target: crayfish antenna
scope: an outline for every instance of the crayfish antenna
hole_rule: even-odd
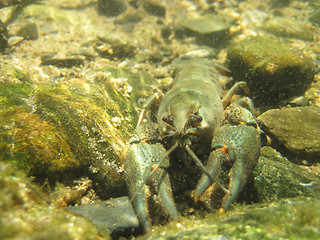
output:
[[[210,173],[207,170],[199,159],[196,155],[191,149],[188,144],[185,147],[187,151],[195,162],[198,167],[209,177],[212,182],[217,184],[225,193],[231,195],[230,191],[223,186],[216,178],[212,177]]]

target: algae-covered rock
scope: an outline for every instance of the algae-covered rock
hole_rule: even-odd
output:
[[[38,28],[36,24],[31,22],[27,22],[25,25],[20,28],[16,34],[18,36],[20,36],[27,40],[37,40],[39,37]]]
[[[165,17],[166,13],[166,11],[165,6],[161,5],[158,1],[148,0],[144,0],[142,4],[143,7],[146,12],[152,15],[160,17]]]
[[[265,37],[257,37],[247,39],[243,41],[232,45],[228,51],[228,66],[235,81],[247,81],[254,103],[260,106],[265,105],[277,106],[283,101],[295,96],[303,95],[305,90],[313,80],[314,76],[314,69],[311,60],[300,51],[281,41]]]
[[[293,38],[299,39],[307,41],[313,41],[314,37],[313,35],[314,31],[314,30],[310,24],[304,23],[297,20],[288,19],[280,17],[273,17],[273,18],[263,23],[264,24],[260,27],[263,29],[280,37]]]
[[[29,171],[29,174],[43,179],[66,181],[83,174],[88,175],[95,184],[95,189],[100,196],[104,198],[119,196],[125,194],[125,183],[123,177],[124,156],[127,149],[126,143],[135,127],[138,114],[136,108],[140,98],[145,98],[152,93],[152,88],[157,81],[145,73],[133,73],[129,70],[122,70],[106,68],[97,72],[95,82],[86,82],[40,86],[25,84],[4,84],[0,85],[1,106],[0,113],[0,160],[10,162]]]
[[[258,120],[262,129],[273,139],[278,146],[283,147],[292,154],[299,156],[302,160],[307,159],[316,162],[320,162],[320,108],[316,107],[295,107],[297,108],[277,109],[273,109],[266,112],[259,116]]]
[[[2,21],[1,20],[0,18],[0,53],[4,51],[6,49],[8,40],[8,31],[6,27]]]
[[[188,19],[181,21],[180,26],[184,27],[188,32],[185,33],[192,36],[195,36],[198,43],[204,45],[215,47],[219,46],[224,45],[229,37],[229,30],[232,25],[233,20],[229,16],[209,14],[203,17],[195,19]]]
[[[81,217],[72,214],[51,204],[44,193],[36,186],[31,181],[31,179],[26,177],[24,173],[0,161],[0,239],[58,239],[110,239],[108,230],[101,231],[89,221]]]
[[[315,25],[320,25],[320,10],[315,10],[317,11],[314,11],[311,13],[310,14],[309,18],[308,18],[310,22],[314,24]]]
[[[66,135],[58,130],[56,126],[35,114],[36,108],[36,88],[28,84],[2,84],[0,87],[1,105],[0,114],[0,160],[13,162],[18,166],[29,171],[33,175],[42,175],[49,176],[53,173],[61,172],[79,167],[80,161],[74,157],[69,145],[66,140]]]
[[[112,17],[117,16],[121,14],[127,10],[127,4],[125,0],[98,0],[98,10],[100,14]]]
[[[254,178],[253,186],[248,187],[254,189],[255,201],[262,202],[268,202],[277,201],[284,198],[288,198],[300,196],[305,196],[320,197],[320,179],[316,176],[306,170],[291,162],[271,147],[262,147],[261,154],[258,163],[254,171]]]
[[[285,199],[279,202],[275,202],[271,204],[255,204],[244,207],[240,206],[220,216],[217,212],[206,214],[203,216],[195,216],[188,218],[182,218],[180,223],[172,222],[165,226],[155,227],[153,232],[139,238],[139,240],[148,239],[162,239],[166,240],[173,239],[198,239],[202,240],[209,239],[297,239],[318,239],[320,236],[320,222],[319,218],[320,210],[320,200],[317,198],[302,198]]]
[[[82,58],[77,58],[74,57],[70,58],[51,58],[45,59],[41,62],[40,66],[47,66],[49,65],[64,68],[69,68],[83,66],[84,64],[84,59]]]
[[[108,38],[99,37],[99,40],[95,43],[94,48],[98,53],[100,56],[105,58],[118,60],[116,59],[124,59],[132,57],[135,55],[135,51],[136,49],[132,44],[124,42],[118,39]]]

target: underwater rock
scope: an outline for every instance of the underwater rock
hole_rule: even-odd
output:
[[[0,8],[11,6],[13,5],[24,6],[31,3],[37,1],[35,0],[1,0],[0,3]]]
[[[134,56],[136,51],[136,47],[128,43],[122,42],[122,41],[118,39],[108,38],[99,37],[97,42],[95,43],[94,48],[98,53],[100,56],[106,58],[114,60],[119,60],[117,59],[123,60]]]
[[[274,17],[269,20],[263,23],[261,27],[263,29],[279,37],[282,37],[299,39],[307,41],[313,41],[314,37],[313,34],[315,30],[314,30],[310,24],[307,24],[297,20],[288,19],[280,17]]]
[[[229,36],[229,30],[232,25],[232,19],[228,16],[210,14],[203,17],[196,19],[187,19],[181,22],[180,25],[185,28],[184,34],[181,29],[177,28],[180,34],[190,35],[196,37],[197,42],[202,45],[206,45],[216,47],[225,44]]]
[[[277,109],[269,110],[258,117],[259,124],[263,131],[273,139],[280,148],[283,147],[293,155],[301,159],[301,161],[306,159],[314,162],[315,161],[319,162],[320,152],[320,108],[316,107],[295,107],[297,108]]]
[[[269,3],[273,9],[274,8],[288,7],[292,1],[293,0],[284,0],[280,1],[276,0],[270,0]]]
[[[127,10],[127,5],[126,0],[98,0],[98,12],[103,15],[111,17],[117,16],[123,13]]]
[[[46,195],[39,187],[33,184],[31,178],[27,178],[23,172],[0,161],[0,239],[51,239],[55,240],[62,239],[111,239],[107,228],[103,231],[84,218],[68,212],[63,209],[52,204]]]
[[[158,1],[148,0],[144,0],[142,4],[143,7],[145,11],[151,15],[157,16],[160,17],[165,17],[166,11],[165,7],[162,5],[160,5]]]
[[[0,91],[2,106],[0,113],[0,160],[9,162],[23,169],[28,170],[30,175],[54,178],[60,173],[67,172],[73,169],[77,169],[80,165],[80,161],[73,154],[67,141],[67,136],[51,123],[35,113],[37,106],[36,99],[35,88],[29,84],[1,84]]]
[[[291,162],[274,149],[266,146],[262,148],[261,154],[257,165],[254,171],[254,178],[253,183],[248,184],[248,188],[250,188],[254,191],[255,202],[270,202],[277,201],[284,198],[289,198],[301,196],[315,197],[320,198],[320,180],[317,176]]]
[[[310,15],[308,19],[312,24],[317,25],[319,26],[320,24],[320,10],[317,10],[312,12],[311,11]]]
[[[50,85],[46,86],[42,85],[36,86],[28,84],[0,84],[0,91],[2,107],[0,113],[0,160],[8,162],[28,171],[30,175],[43,179],[48,178],[49,182],[72,180],[81,175],[88,175],[94,184],[95,191],[103,199],[120,196],[126,193],[126,188],[123,176],[124,155],[127,150],[126,142],[134,130],[138,115],[136,108],[141,98],[147,98],[157,84],[156,80],[146,73],[133,73],[129,70],[106,68],[97,72],[95,82],[86,82]]]
[[[27,40],[37,40],[39,37],[38,29],[36,24],[34,23],[29,22],[20,28],[16,34],[18,36],[20,36]]]
[[[287,199],[269,204],[254,204],[247,206],[235,206],[233,210],[221,215],[215,212],[211,213],[204,213],[194,216],[196,217],[183,218],[178,223],[172,222],[164,226],[154,227],[153,232],[137,238],[139,240],[147,240],[160,239],[164,240],[179,239],[191,240],[196,239],[203,240],[208,239],[217,240],[240,239],[318,239],[320,236],[320,223],[319,218],[320,210],[320,202],[319,198],[307,198],[301,197],[297,198]]]
[[[61,68],[69,68],[76,67],[84,65],[84,60],[83,58],[79,58],[74,57],[70,58],[52,58],[46,59],[42,61],[41,60],[40,66],[48,66],[50,65],[55,66]]]
[[[0,18],[0,53],[5,51],[4,50],[6,49],[8,40],[8,35],[9,37],[8,31],[6,27],[2,21],[1,20]]]
[[[246,81],[255,104],[259,106],[278,106],[293,97],[303,95],[305,91],[314,78],[314,69],[312,61],[300,51],[281,41],[276,40],[272,38],[262,37],[256,37],[247,39],[241,42],[234,44],[228,49],[227,64],[235,81]]]
[[[67,211],[75,213],[84,217],[91,221],[93,224],[103,231],[110,230],[110,235],[114,238],[118,238],[121,236],[125,236],[127,237],[133,234],[133,230],[138,229],[139,227],[139,222],[137,217],[131,205],[127,196],[125,196],[97,203],[77,206],[67,207]]]

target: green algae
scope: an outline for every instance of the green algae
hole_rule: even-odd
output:
[[[313,80],[314,76],[313,62],[299,50],[294,48],[282,41],[267,37],[253,37],[232,45],[228,50],[228,66],[235,81],[245,81],[247,82],[255,104],[260,105],[278,106],[281,102],[285,101],[294,96],[303,95],[305,90]]]
[[[288,19],[281,17],[273,17],[273,18],[263,23],[262,28],[263,29],[274,34],[275,35],[279,37],[293,38],[300,39],[306,41],[313,41],[314,37],[313,32],[315,31],[314,30],[311,25],[297,20]]]
[[[93,82],[85,81],[74,83],[69,82],[51,85],[11,84],[0,84],[1,107],[0,116],[0,160],[12,163],[28,171],[30,175],[43,179],[48,178],[50,182],[70,180],[83,174],[89,175],[97,187],[95,190],[104,198],[114,197],[123,195],[126,190],[122,168],[127,147],[127,142],[136,125],[138,102],[151,94],[153,88],[157,81],[148,74],[110,68],[106,68],[98,71],[103,78],[96,77]]]
[[[43,174],[48,175],[53,172],[64,170],[70,165],[79,165],[78,161],[74,158],[72,153],[69,148],[64,136],[49,122],[46,121],[34,113],[36,108],[35,99],[36,90],[30,84],[2,84],[0,88],[1,100],[2,105],[0,113],[1,124],[0,135],[0,160],[5,161],[10,161],[26,170],[30,170],[33,175]]]
[[[295,198],[280,201],[267,205],[256,204],[248,206],[241,206],[220,216],[216,213],[205,214],[205,217],[198,216],[189,218],[184,217],[179,224],[172,222],[165,226],[155,227],[155,231],[151,234],[142,237],[137,239],[230,239],[281,239],[318,239],[320,235],[319,229],[320,229],[319,211],[320,201],[318,198]]]
[[[25,176],[23,172],[8,165],[0,162],[0,239],[55,239],[110,239],[108,231],[101,231],[89,221],[81,217],[76,216],[67,212],[63,209],[55,206],[51,204],[46,195],[42,192],[40,188],[33,184],[31,179]]]
[[[318,177],[306,171],[297,165],[292,163],[271,147],[262,147],[261,154],[258,163],[254,171],[254,181],[253,186],[250,187],[255,189],[256,202],[268,202],[277,201],[281,199],[300,196],[319,197],[320,195],[320,181]]]

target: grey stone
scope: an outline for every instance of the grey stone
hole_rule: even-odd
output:
[[[271,147],[262,147],[261,154],[257,164],[254,170],[254,176],[253,185],[247,186],[254,192],[255,202],[271,202],[280,200],[284,198],[289,198],[301,196],[320,197],[320,179],[313,174],[302,168],[298,165],[291,162]]]
[[[127,196],[117,198],[108,200],[103,202],[86,205],[74,206],[65,208],[69,211],[75,213],[84,217],[88,219],[95,225],[99,228],[103,230],[107,229],[111,230],[111,236],[121,235],[125,235],[127,233],[131,233],[132,229],[137,229],[139,226],[139,222],[131,205]]]
[[[215,47],[220,47],[224,45],[228,41],[226,41],[229,37],[229,30],[233,23],[229,16],[209,14],[202,17],[195,19],[186,19],[181,21],[180,24],[184,29],[178,28],[175,30],[177,36],[183,38],[183,35],[188,35],[192,36],[196,38],[197,43],[204,45]]]
[[[294,108],[289,108],[280,110],[276,109],[269,110],[258,117],[259,124],[263,131],[273,139],[280,149],[281,147],[300,158],[309,160],[319,162],[320,158],[320,108],[316,107],[298,107]]]

